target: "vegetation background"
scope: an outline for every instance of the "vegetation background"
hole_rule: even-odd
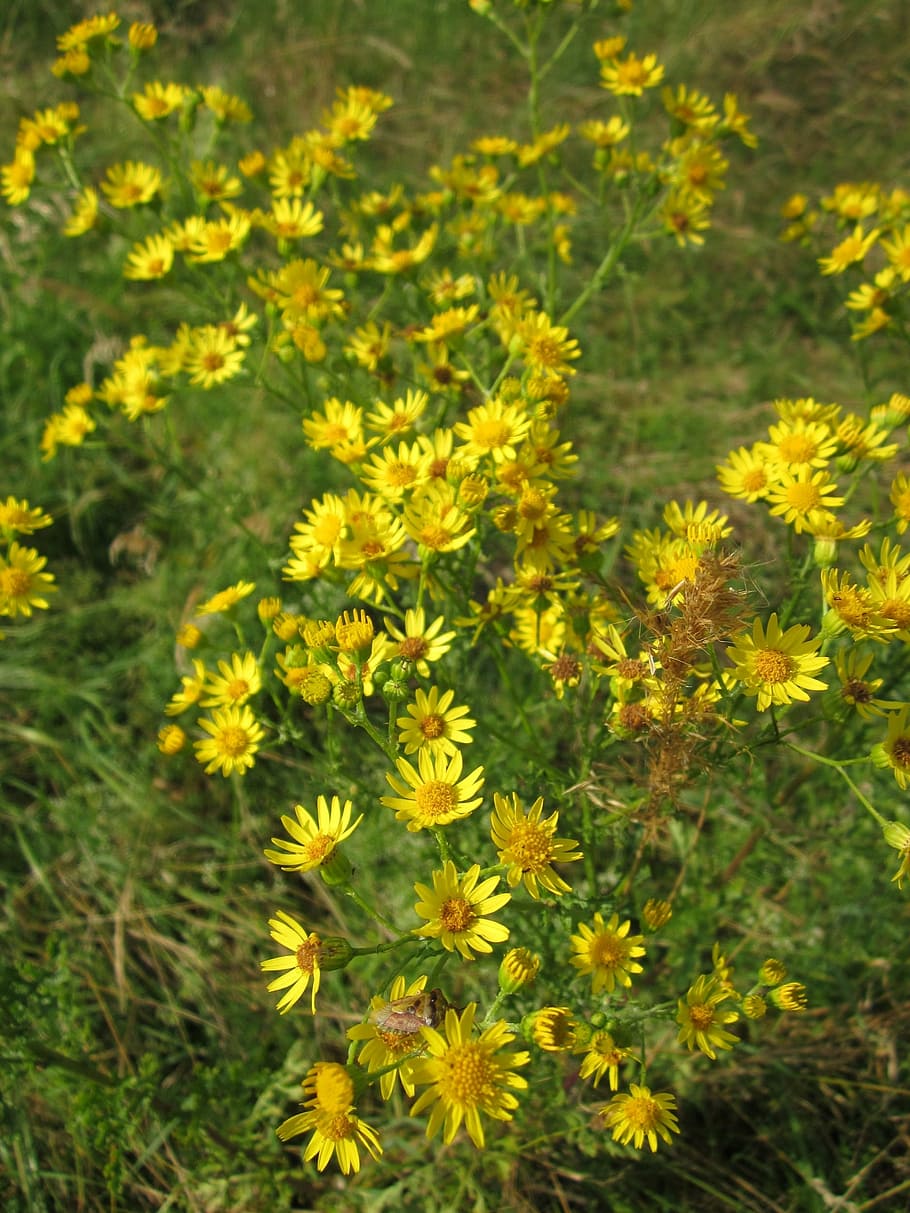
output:
[[[303,1167],[273,1129],[295,1106],[304,1069],[321,1051],[322,1019],[275,1016],[259,970],[267,918],[285,898],[284,881],[260,856],[295,772],[258,767],[239,807],[229,789],[201,776],[173,781],[153,742],[174,683],[173,634],[192,600],[245,577],[278,594],[283,544],[303,501],[326,487],[295,437],[299,421],[240,409],[225,417],[211,392],[184,434],[198,475],[178,478],[124,445],[118,456],[39,461],[42,422],[110,341],[143,325],[139,302],[122,314],[122,282],[53,235],[29,244],[28,218],[7,210],[0,222],[0,444],[1,490],[46,507],[57,519],[40,544],[62,590],[49,613],[7,636],[0,654],[2,956],[0,960],[0,1204],[13,1213],[60,1210],[574,1210],[890,1210],[910,1202],[910,1080],[904,1043],[910,1028],[909,910],[889,884],[878,838],[814,771],[768,799],[762,786],[711,809],[718,831],[702,845],[686,876],[703,916],[735,940],[791,940],[787,962],[809,989],[810,1012],[782,1020],[714,1065],[691,1063],[680,1095],[682,1135],[669,1150],[635,1159],[608,1146],[588,1157],[552,1128],[533,1142],[505,1132],[481,1155],[463,1144],[427,1145],[408,1125],[384,1127],[385,1156],[350,1182]],[[638,0],[628,30],[638,50],[655,50],[674,78],[715,95],[736,91],[761,144],[739,156],[704,250],[627,261],[622,281],[586,316],[581,365],[565,430],[582,457],[577,501],[637,525],[654,525],[665,500],[705,497],[751,528],[753,515],[720,497],[713,465],[767,426],[771,398],[806,395],[847,404],[866,399],[877,380],[907,392],[906,365],[885,354],[872,367],[808,254],[778,242],[779,207],[790,193],[826,191],[844,179],[907,185],[910,117],[910,6],[898,0]],[[159,23],[162,76],[218,84],[249,99],[270,146],[315,122],[339,85],[366,83],[396,98],[363,162],[372,186],[415,180],[483,132],[510,131],[523,80],[517,63],[461,0],[187,0],[121,4],[122,17]],[[49,74],[56,34],[96,9],[60,0],[7,0],[0,14],[0,129],[11,148],[18,117],[67,94]],[[561,66],[552,118],[580,120],[592,105],[590,46],[579,40]],[[774,561],[776,534],[753,533],[746,553],[760,581]],[[340,983],[327,986],[343,1024],[354,1019]],[[123,131],[109,130],[109,158],[122,157]],[[269,552],[274,586],[260,576]]]

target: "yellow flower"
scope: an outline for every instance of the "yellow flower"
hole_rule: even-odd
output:
[[[903,473],[899,473],[895,478],[890,488],[890,500],[893,506],[896,520],[896,528],[899,534],[903,534],[910,524],[910,478]]]
[[[727,655],[734,664],[733,677],[742,684],[746,695],[757,695],[757,711],[763,711],[771,705],[787,705],[795,700],[808,701],[810,691],[824,690],[827,685],[812,676],[830,663],[828,657],[815,655],[823,638],[808,639],[811,628],[807,625],[795,625],[782,632],[775,612],[770,618],[766,630],[760,619],[756,619],[751,632],[741,632],[727,650]]]
[[[248,106],[240,98],[225,92],[218,86],[203,86],[200,91],[205,105],[216,117],[221,122],[231,121],[242,122],[249,122],[252,118],[252,113]]]
[[[475,1038],[473,1034],[476,1004],[470,1003],[460,1015],[453,1008],[447,1011],[443,1034],[431,1028],[421,1029],[428,1043],[429,1057],[415,1062],[411,1077],[416,1084],[428,1086],[411,1108],[412,1117],[432,1107],[426,1134],[432,1138],[442,1127],[444,1143],[451,1143],[462,1122],[475,1146],[482,1149],[485,1143],[481,1113],[498,1120],[510,1120],[518,1102],[512,1091],[527,1088],[527,1081],[514,1071],[529,1061],[528,1051],[510,1052],[503,1050],[516,1039],[502,1020],[493,1024]]]
[[[371,463],[362,470],[361,478],[367,486],[388,501],[397,502],[428,478],[430,458],[418,442],[410,443],[400,442],[396,453],[389,445],[373,456]]]
[[[24,547],[13,540],[5,557],[0,554],[0,616],[31,616],[33,609],[47,609],[49,605],[47,595],[57,591],[53,575],[42,571],[47,563],[46,557],[40,556],[36,549]]]
[[[735,1035],[725,1030],[725,1026],[738,1020],[738,1012],[733,1009],[719,1009],[719,1004],[732,997],[732,992],[720,982],[716,974],[700,975],[683,999],[679,999],[677,1019],[680,1025],[678,1041],[687,1045],[690,1051],[696,1047],[712,1060],[716,1060],[716,1049],[731,1049],[738,1039]]]
[[[196,608],[195,613],[196,617],[229,611],[233,606],[253,592],[256,584],[242,581],[217,593],[211,598]]]
[[[577,1023],[570,1009],[566,1007],[548,1006],[536,1011],[531,1018],[531,1034],[536,1044],[545,1052],[567,1052],[574,1048],[577,1041]]]
[[[252,652],[247,651],[243,654],[232,653],[230,663],[222,660],[218,662],[219,675],[211,675],[204,689],[208,697],[200,701],[202,707],[216,707],[239,706],[244,703],[261,689],[261,676],[256,658]]]
[[[362,1145],[375,1160],[383,1151],[376,1132],[354,1113],[353,1084],[344,1067],[337,1063],[319,1062],[312,1067],[303,1081],[304,1093],[311,1097],[302,1105],[307,1110],[291,1117],[279,1126],[277,1133],[282,1142],[312,1129],[312,1134],[304,1152],[304,1162],[317,1158],[317,1170],[322,1171],[334,1155],[344,1176],[359,1171],[361,1166],[359,1149]]]
[[[261,215],[260,225],[278,239],[286,240],[306,238],[317,234],[324,228],[324,214],[315,208],[311,201],[304,202],[298,198],[276,198],[273,203],[271,212]]]
[[[144,204],[150,202],[158,192],[161,186],[161,173],[152,166],[139,162],[128,161],[124,163],[113,165],[108,169],[104,180],[101,184],[101,189],[112,206],[122,209]]]
[[[482,915],[495,913],[511,899],[511,893],[492,893],[501,879],[496,875],[478,883],[481,867],[476,863],[459,879],[454,863],[448,860],[442,869],[433,872],[433,889],[420,883],[415,884],[415,890],[421,899],[415,907],[417,914],[428,920],[425,926],[414,929],[414,934],[439,940],[447,951],[457,951],[466,960],[474,959],[472,952],[491,953],[491,944],[504,942],[509,936],[508,928]]]
[[[652,1152],[656,1151],[659,1137],[668,1144],[672,1143],[671,1132],[679,1133],[678,1124],[675,1116],[676,1098],[670,1093],[653,1094],[648,1087],[631,1084],[629,1094],[616,1094],[600,1113],[606,1125],[612,1131],[613,1139],[623,1144],[632,1143],[636,1149],[641,1149],[646,1139]]]
[[[120,24],[120,17],[112,12],[106,15],[96,15],[76,23],[63,33],[57,37],[57,48],[60,52],[64,52],[81,47],[88,43],[97,39],[107,38]]]
[[[898,785],[903,791],[910,787],[910,705],[905,704],[900,710],[889,715],[887,733],[885,739],[872,747],[870,757],[875,765],[881,767],[890,767]]]
[[[910,829],[901,822],[892,821],[885,824],[883,832],[885,842],[891,847],[898,851],[901,858],[900,866],[891,881],[898,883],[898,888],[902,889],[903,882],[910,874]]]
[[[584,1056],[579,1071],[579,1077],[583,1079],[591,1079],[596,1088],[604,1076],[608,1075],[610,1090],[617,1091],[619,1083],[619,1066],[632,1055],[631,1049],[618,1045],[610,1033],[604,1030],[597,1030],[587,1043],[576,1048],[574,1052],[583,1052]]]
[[[250,217],[242,211],[235,211],[227,217],[206,222],[195,232],[191,241],[189,260],[195,263],[209,263],[222,261],[229,253],[242,247],[249,234],[251,223]]]
[[[554,325],[545,312],[536,312],[528,316],[519,323],[517,331],[523,345],[522,356],[526,364],[532,371],[563,375],[570,375],[575,373],[570,363],[581,355],[577,340],[570,337],[567,327]]]
[[[172,756],[180,751],[186,743],[186,735],[183,729],[175,724],[167,724],[158,732],[157,744],[159,751],[166,756]]]
[[[190,383],[208,390],[235,377],[242,370],[245,354],[234,338],[220,325],[209,324],[193,330],[191,341],[185,358],[184,369],[190,378]]]
[[[365,1042],[358,1055],[359,1064],[366,1066],[370,1073],[380,1070],[386,1071],[379,1079],[381,1095],[385,1101],[389,1099],[398,1080],[408,1097],[414,1096],[413,1071],[417,1053],[425,1051],[426,1043],[419,1027],[411,1031],[402,1031],[384,1026],[382,1019],[374,1019],[374,1014],[381,1011],[391,1003],[411,997],[416,997],[425,991],[427,976],[421,976],[407,985],[404,976],[397,976],[393,982],[387,1000],[378,995],[371,998],[371,1014],[369,1020],[347,1030],[349,1040]]]
[[[470,743],[473,739],[467,731],[476,727],[476,721],[468,717],[469,708],[465,706],[450,707],[455,693],[452,689],[441,693],[437,687],[432,687],[427,694],[421,689],[416,689],[414,702],[406,705],[408,715],[398,718],[396,722],[399,728],[399,743],[404,745],[406,755],[425,750],[431,754],[455,755],[457,746]]]
[[[164,233],[147,237],[145,241],[134,245],[128,256],[124,274],[127,279],[145,281],[163,278],[172,269],[174,249],[170,240]]]
[[[133,22],[130,26],[128,34],[129,45],[136,51],[142,51],[150,49],[155,46],[158,36],[158,32],[155,26],[150,23]]]
[[[536,899],[541,895],[538,885],[557,896],[569,891],[572,887],[557,874],[552,865],[556,863],[566,863],[583,858],[575,839],[556,839],[555,834],[558,821],[558,811],[543,819],[543,797],[538,797],[525,815],[518,794],[512,793],[510,798],[494,792],[494,808],[491,824],[492,841],[497,848],[500,863],[508,865],[507,880],[512,889],[522,881],[530,895]]]
[[[601,64],[601,86],[616,95],[640,96],[645,88],[655,87],[663,78],[665,70],[664,66],[658,63],[656,54],[647,54],[642,60],[631,51],[624,60],[611,59]]]
[[[330,808],[323,794],[317,797],[317,820],[300,804],[294,806],[296,821],[285,814],[281,818],[282,824],[293,841],[272,837],[271,842],[281,850],[265,850],[264,855],[272,863],[287,871],[308,871],[320,866],[330,860],[338,844],[350,836],[363,819],[363,813],[352,823],[352,803],[347,799],[342,806],[338,795],[332,796]]]
[[[842,273],[852,264],[862,261],[868,251],[880,236],[880,229],[874,229],[868,233],[864,233],[861,224],[857,224],[853,233],[838,244],[832,251],[831,256],[819,258],[818,262],[822,275],[830,275]]]
[[[18,500],[12,496],[8,496],[5,502],[0,501],[0,531],[10,538],[15,533],[24,534],[31,534],[52,524],[52,519],[39,507],[30,508],[26,499]]]
[[[429,663],[437,661],[448,652],[455,635],[455,631],[441,632],[446,620],[442,615],[427,627],[423,608],[406,610],[403,632],[398,628],[394,621],[386,618],[385,622],[388,633],[396,643],[389,654],[412,661],[419,676],[426,678],[430,677]]]
[[[207,674],[206,666],[202,660],[193,658],[194,675],[184,675],[181,679],[181,690],[175,693],[164,710],[166,715],[172,716],[180,714],[198,702],[202,693]]]
[[[418,752],[418,771],[404,757],[397,759],[396,766],[403,780],[387,773],[385,778],[397,795],[380,797],[380,803],[396,810],[396,820],[406,822],[409,831],[415,832],[423,828],[435,829],[468,816],[483,800],[479,794],[483,785],[483,766],[478,766],[462,780],[463,759],[460,751],[454,750],[450,757],[443,751],[432,753],[425,748]]]
[[[210,734],[209,738],[193,743],[198,761],[204,765],[206,774],[211,774],[218,771],[226,777],[234,772],[242,776],[254,763],[254,759],[264,732],[248,706],[217,709],[210,720],[202,717],[198,722],[201,728]]]
[[[583,923],[577,924],[581,935],[569,937],[574,954],[569,961],[582,974],[590,974],[592,978],[592,992],[597,995],[602,990],[612,993],[617,983],[625,987],[631,986],[631,974],[643,972],[643,967],[635,958],[645,955],[642,935],[629,936],[631,923],[628,919],[620,925],[618,914],[613,914],[606,925],[601,914],[596,912],[593,918],[593,928]]]
[[[35,173],[35,163],[33,153],[24,147],[18,147],[11,162],[0,167],[1,193],[10,206],[19,206],[28,199]]]
[[[277,911],[274,919],[269,920],[270,935],[278,944],[287,949],[289,954],[262,961],[260,967],[264,972],[280,971],[281,975],[270,982],[267,987],[269,992],[285,990],[277,1005],[277,1010],[283,1014],[290,1011],[310,985],[312,1014],[316,1014],[316,999],[321,977],[320,962],[323,945],[320,936],[314,932],[308,934],[295,918],[282,911]]]
[[[466,444],[457,454],[480,457],[490,455],[497,463],[516,459],[516,446],[525,436],[532,423],[521,403],[507,404],[498,399],[493,399],[468,411],[468,422],[459,422],[453,427],[456,435]]]
[[[767,494],[771,515],[782,516],[785,523],[792,524],[797,535],[810,528],[812,515],[822,510],[829,510],[844,504],[844,497],[834,496],[837,486],[831,482],[825,470],[812,471],[811,466],[798,466],[795,472],[780,465],[773,470],[774,481]]]

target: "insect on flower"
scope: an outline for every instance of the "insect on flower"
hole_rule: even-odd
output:
[[[396,999],[370,1012],[370,1021],[381,1031],[405,1035],[418,1032],[423,1026],[435,1028],[441,1024],[450,1005],[440,989],[434,989]]]

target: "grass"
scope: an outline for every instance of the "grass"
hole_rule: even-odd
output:
[[[211,588],[249,576],[263,593],[281,592],[280,555],[303,500],[324,490],[320,462],[300,454],[296,414],[268,411],[258,396],[227,417],[214,393],[181,419],[158,465],[125,424],[112,457],[39,462],[42,419],[83,372],[84,353],[142,325],[143,302],[61,238],[34,240],[19,212],[5,212],[0,242],[8,284],[0,285],[2,452],[10,492],[50,506],[59,518],[41,542],[65,594],[0,653],[3,917],[0,1201],[14,1213],[69,1209],[304,1210],[559,1210],[591,1208],[779,1211],[900,1208],[910,1187],[906,1156],[907,923],[864,824],[836,786],[757,762],[747,789],[729,777],[704,824],[708,784],[693,787],[680,818],[646,860],[656,879],[687,867],[678,928],[713,918],[734,951],[776,949],[809,986],[813,1010],[745,1043],[713,1067],[692,1065],[678,1077],[683,1134],[671,1151],[638,1160],[600,1140],[595,1154],[577,1101],[557,1068],[528,1093],[531,1106],[559,1105],[567,1132],[530,1145],[506,1135],[482,1155],[461,1142],[415,1154],[404,1102],[384,1129],[385,1160],[348,1185],[299,1165],[273,1134],[296,1100],[305,1066],[337,1047],[328,1024],[347,1026],[372,992],[367,977],[325,975],[326,1018],[274,1016],[258,970],[265,921],[288,896],[287,883],[258,857],[281,806],[312,784],[317,759],[304,748],[292,766],[262,763],[239,799],[226,782],[170,774],[152,744],[174,682],[173,630]],[[788,394],[867,405],[905,387],[900,356],[887,348],[865,361],[808,255],[777,242],[778,207],[788,194],[852,179],[906,180],[910,16],[901,1],[649,3],[633,12],[630,36],[699,88],[737,91],[763,143],[738,157],[713,237],[697,255],[630,254],[621,281],[591,305],[568,433],[583,458],[577,501],[649,527],[669,497],[721,500],[713,468],[729,448],[754,439],[770,418],[767,402]],[[273,2],[132,6],[127,15],[158,18],[178,77],[210,79],[254,99],[272,145],[316,120],[340,83],[365,82],[397,98],[382,136],[366,152],[371,179],[416,181],[429,156],[443,162],[480,130],[513,130],[522,74],[462,2],[346,0],[333,4]],[[84,14],[79,5],[11,3],[0,23],[1,121],[10,142],[17,117],[44,103],[52,34]],[[587,86],[588,38],[568,53],[555,93],[554,114],[588,117],[601,94]],[[345,922],[340,899],[311,883],[294,893],[301,911]],[[749,535],[754,578],[773,584],[774,537]],[[383,834],[374,826],[368,888],[384,895]],[[485,671],[461,670],[465,688],[482,695]],[[508,732],[491,743],[493,758],[509,750]],[[598,15],[591,38],[611,27]]]

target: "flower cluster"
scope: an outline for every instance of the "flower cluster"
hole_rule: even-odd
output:
[[[15,536],[27,535],[51,525],[52,519],[39,507],[30,507],[28,501],[8,496],[5,502],[0,501],[0,543],[3,547],[0,557],[0,617],[30,617],[34,610],[48,609],[48,596],[57,590],[53,574],[44,571],[47,561],[36,549],[21,544]]]

